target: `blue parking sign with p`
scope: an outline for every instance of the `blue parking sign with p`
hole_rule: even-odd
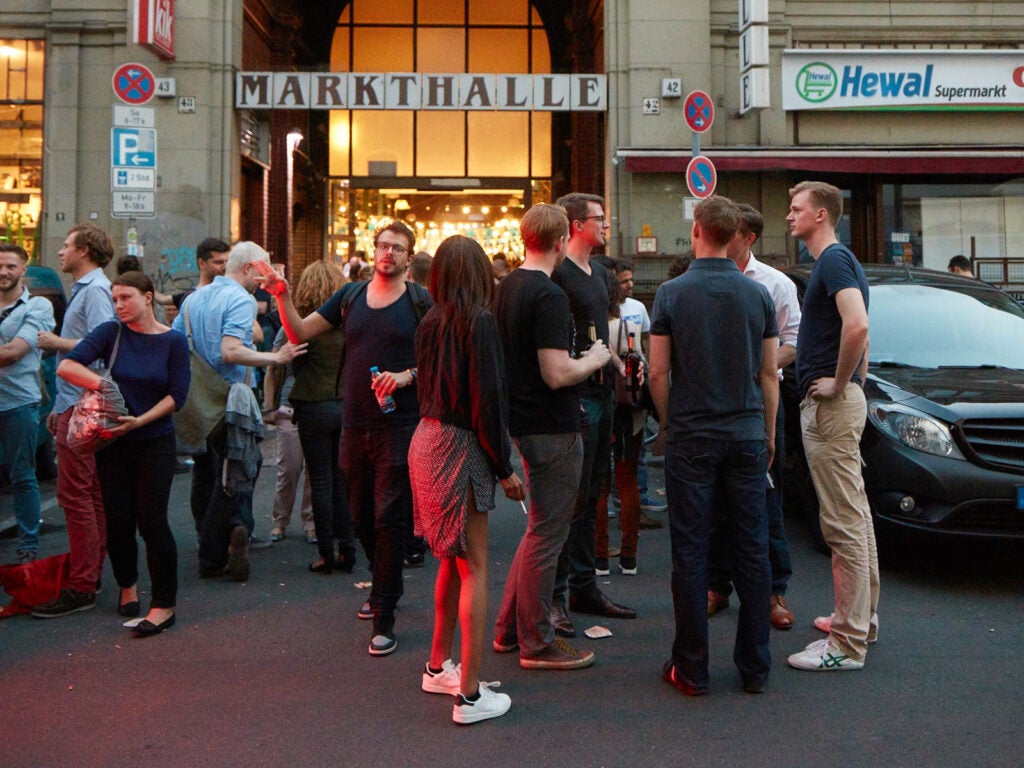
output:
[[[111,162],[112,166],[124,168],[156,168],[156,130],[152,128],[136,128],[116,127],[112,129]]]

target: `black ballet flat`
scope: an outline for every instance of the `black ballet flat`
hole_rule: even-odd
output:
[[[118,614],[121,616],[131,618],[138,617],[140,614],[140,603],[138,600],[120,604],[118,608]]]
[[[153,636],[159,634],[174,625],[176,617],[173,613],[169,618],[159,624],[155,624],[146,619],[141,622],[132,629],[132,634],[137,638],[144,638]]]
[[[330,561],[326,559],[322,559],[315,561],[308,566],[308,570],[314,573],[318,573],[326,575],[330,575],[333,571],[333,567]]]

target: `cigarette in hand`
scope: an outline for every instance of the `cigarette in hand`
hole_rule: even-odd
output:
[[[528,514],[528,510],[523,500],[520,500],[520,504],[524,514]]]

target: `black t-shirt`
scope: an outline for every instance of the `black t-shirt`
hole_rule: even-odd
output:
[[[195,288],[190,288],[185,291],[171,295],[172,304],[180,310],[181,306],[185,299],[195,291]]]
[[[778,336],[774,304],[767,289],[741,273],[732,260],[724,258],[694,259],[686,273],[664,283],[657,290],[651,315],[651,335],[670,336],[672,345],[671,384],[669,397],[668,432],[671,439],[705,437],[728,440],[757,440],[765,438],[764,408],[759,379],[764,340]]]
[[[394,412],[386,414],[382,412],[371,386],[370,368],[375,365],[381,371],[399,372],[416,366],[415,339],[417,317],[407,290],[389,305],[378,310],[368,307],[365,289],[359,291],[350,305],[344,329],[345,355],[342,377],[344,382],[344,399],[343,420],[345,428],[364,429],[387,429],[397,426],[415,425],[419,418],[417,390],[415,384],[395,390],[393,394],[396,405]],[[317,312],[336,328],[341,324],[341,311],[346,290],[355,290],[355,283],[338,290]]]
[[[542,271],[520,268],[510,273],[497,287],[494,310],[504,351],[509,393],[509,432],[513,435],[572,433],[580,431],[580,414],[579,399],[574,387],[551,390],[541,376],[538,354],[539,349],[572,350],[572,326],[567,295]]]
[[[868,305],[869,289],[866,275],[853,253],[843,245],[837,243],[826,247],[813,266],[803,300],[801,321],[798,334],[796,368],[799,397],[803,399],[809,386],[815,379],[835,376],[843,324],[835,300],[836,293],[847,288],[856,288],[861,291],[866,309]],[[861,384],[855,369],[851,380]]]
[[[553,271],[552,280],[568,295],[574,326],[574,346],[572,352],[574,358],[590,346],[588,322],[594,322],[597,336],[607,346],[609,342],[608,316],[610,303],[609,292],[609,282],[613,279],[610,272],[594,258],[589,261],[591,274],[587,274],[570,259],[566,258],[562,264]],[[579,385],[579,391],[582,396],[607,393],[613,387],[613,378],[610,374],[610,368],[606,366],[602,383],[597,385],[595,376],[591,376]]]

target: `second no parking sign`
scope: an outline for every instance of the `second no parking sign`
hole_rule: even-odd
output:
[[[693,196],[702,199],[709,197],[713,194],[717,183],[717,171],[711,159],[701,154],[692,158],[688,165],[685,173],[688,188]]]

